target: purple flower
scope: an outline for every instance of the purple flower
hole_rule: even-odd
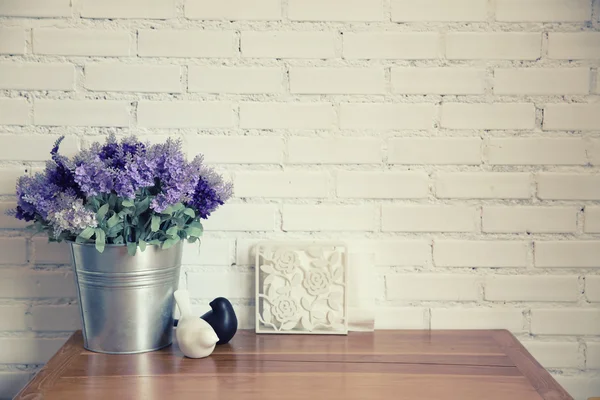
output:
[[[232,183],[228,182],[224,182],[223,178],[210,167],[202,166],[200,170],[200,177],[194,191],[190,205],[196,209],[201,218],[206,219],[215,210],[232,196],[233,188]]]
[[[190,199],[199,178],[199,171],[202,164],[202,157],[197,157],[190,163],[186,162],[185,157],[181,148],[181,141],[177,140],[168,139],[165,143],[153,146],[150,151],[150,157],[155,159],[156,165],[156,170],[155,177],[158,183],[159,192],[151,204],[152,209],[160,213],[169,206],[181,202],[185,202]]]
[[[78,198],[72,193],[67,192],[57,194],[52,207],[48,214],[48,218],[53,228],[53,233],[56,238],[64,231],[68,231],[75,236],[88,227],[96,227],[97,223],[95,213],[85,208],[83,200]]]

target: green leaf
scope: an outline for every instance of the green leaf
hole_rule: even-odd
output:
[[[134,256],[136,252],[137,248],[137,244],[133,242],[128,242],[127,245],[128,254],[132,256]]]
[[[166,232],[167,235],[172,236],[176,236],[179,230],[180,229],[176,226],[172,226],[174,227],[169,228]]]
[[[157,239],[154,239],[150,241],[147,243],[150,245],[160,245],[161,243],[161,241]]]
[[[146,197],[145,199],[135,204],[135,215],[138,216],[145,212],[147,210],[148,210],[150,205],[151,199],[150,197]]]
[[[125,207],[134,207],[135,205],[131,200],[125,199],[124,201],[123,199],[122,206]]]
[[[151,225],[151,231],[153,232],[157,232],[160,228],[160,224],[161,220],[160,216],[156,215],[154,215],[152,216]]]
[[[161,212],[161,214],[168,215],[172,215],[174,211],[173,206],[168,206],[166,209]]]
[[[108,201],[109,207],[112,209],[114,209],[116,205],[118,198],[116,194],[112,193],[109,196]]]
[[[107,224],[108,228],[112,228],[118,224],[120,220],[119,214],[115,213],[108,219]]]
[[[198,237],[194,236],[191,236],[187,239],[189,243],[195,243],[198,239],[199,241]]]
[[[97,250],[101,253],[104,251],[105,245],[105,232],[101,229],[96,227],[95,231],[96,237],[95,242],[95,246]]]
[[[109,210],[109,203],[102,205],[99,209],[96,215],[98,221],[103,221],[106,215]]]
[[[146,248],[146,244],[147,245],[145,241],[143,240],[139,240],[139,247],[142,252],[144,252]]]
[[[190,216],[188,217],[195,218],[196,216],[195,212],[194,210],[190,208],[186,208],[184,211],[184,214]]]
[[[124,242],[124,240],[122,236],[120,234],[118,237],[117,235],[113,241],[114,244],[123,244]]]
[[[80,237],[85,240],[87,240],[91,238],[95,232],[95,229],[92,227],[87,227],[77,236]]]
[[[180,239],[177,235],[175,238],[171,238],[164,241],[162,245],[163,250],[164,249],[167,249],[171,247],[177,243]]]
[[[202,236],[203,232],[203,227],[201,223],[197,221],[193,221],[186,229],[186,232],[191,236],[199,237]]]

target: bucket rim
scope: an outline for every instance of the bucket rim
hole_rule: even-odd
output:
[[[73,240],[65,239],[64,241],[71,245],[82,246],[90,247],[91,246],[95,247],[95,243],[77,243]],[[110,244],[106,243],[104,247],[126,247],[126,244]],[[160,245],[152,244],[147,244],[146,248],[151,247],[157,247],[162,250],[162,246],[161,248]],[[178,243],[174,244],[171,248],[173,248],[179,245],[185,240],[180,240]]]

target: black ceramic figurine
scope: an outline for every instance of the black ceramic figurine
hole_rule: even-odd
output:
[[[220,340],[216,343],[219,345],[228,343],[234,336],[237,330],[238,321],[231,303],[226,298],[220,297],[209,303],[212,310],[201,316],[214,330]]]
[[[200,317],[208,323],[213,329],[219,338],[217,345],[228,343],[234,336],[237,330],[238,321],[231,303],[226,298],[220,297],[215,299],[210,303],[211,311],[209,311]],[[174,326],[178,326],[178,320],[174,320]]]

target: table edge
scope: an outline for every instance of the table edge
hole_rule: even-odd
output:
[[[568,393],[532,355],[527,350],[519,340],[508,330],[494,330],[490,332],[492,337],[531,385],[544,400],[575,400]]]
[[[48,389],[53,386],[57,378],[70,363],[72,359],[78,356],[83,350],[83,338],[81,330],[76,330],[65,343],[52,357],[36,374],[33,379],[26,384],[12,400],[35,400],[43,398],[43,393]]]

